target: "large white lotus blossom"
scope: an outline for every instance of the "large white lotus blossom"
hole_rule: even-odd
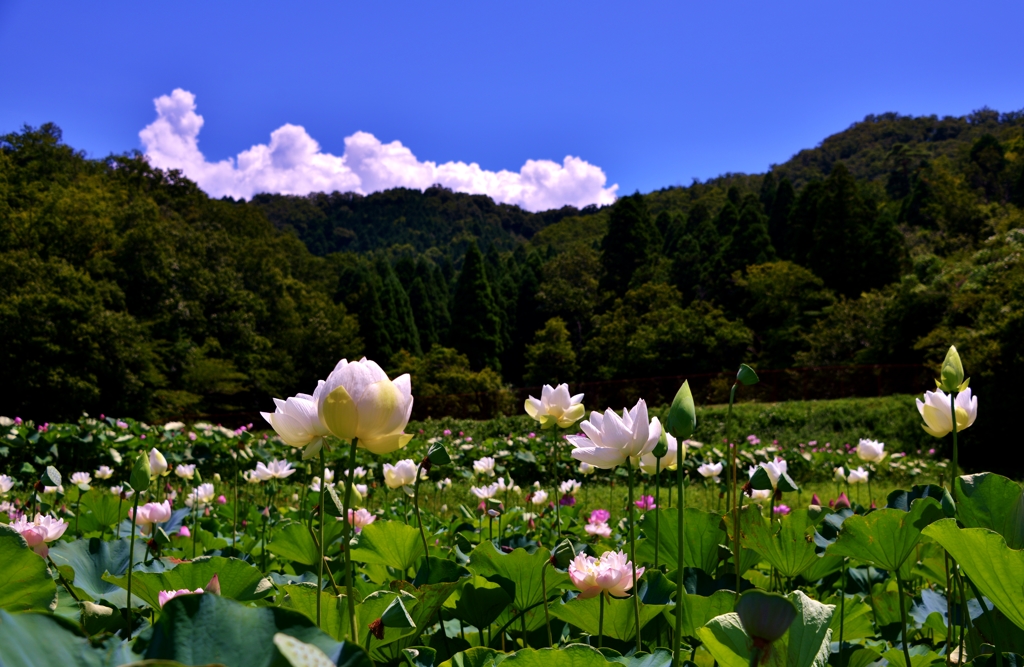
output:
[[[788,470],[788,465],[786,461],[778,457],[776,459],[759,465],[750,467],[748,472],[751,479],[759,468],[764,468],[771,482],[773,489],[777,489],[779,480]]]
[[[862,467],[858,467],[857,469],[851,471],[847,480],[852,485],[866,483],[869,479],[869,472]]]
[[[860,439],[856,451],[860,459],[869,462],[880,462],[885,458],[886,454],[884,450],[884,443],[878,441],[867,439]]]
[[[470,490],[473,495],[482,500],[486,500],[494,497],[498,493],[499,488],[497,483],[493,483],[493,484],[480,487],[471,487]]]
[[[632,587],[632,564],[625,553],[618,551],[606,551],[598,559],[582,553],[575,557],[569,566],[569,574],[573,584],[580,590],[579,599],[588,599],[602,593],[607,593],[615,597],[624,597]],[[643,573],[645,568],[641,567],[635,569],[637,580]]]
[[[165,500],[161,503],[151,502],[139,507],[137,515],[134,514],[134,508],[129,508],[128,512],[129,518],[134,517],[136,523],[142,532],[147,532],[152,525],[166,522],[171,518],[172,512],[169,500]]]
[[[673,471],[677,469],[678,463],[677,457],[678,449],[678,443],[676,438],[670,434],[664,432],[667,448],[666,454],[660,459],[660,470],[666,470]],[[643,455],[640,460],[640,467],[643,472],[652,475],[656,474],[659,468],[658,463],[658,459],[652,451]],[[683,452],[684,458],[686,454],[686,448],[684,443]]]
[[[31,549],[45,558],[48,553],[48,544],[59,539],[64,533],[68,526],[62,519],[47,515],[37,514],[32,522],[23,517],[10,524],[11,528],[21,534]]]
[[[531,396],[525,401],[525,410],[529,416],[539,422],[542,428],[550,428],[556,425],[561,428],[568,428],[584,416],[585,409],[582,403],[584,394],[570,395],[567,384],[561,384],[554,388],[550,385],[543,385],[541,398],[537,399]]]
[[[547,503],[549,496],[547,491],[541,489],[533,492],[530,497],[531,502],[536,505],[543,505]]]
[[[77,486],[82,491],[87,491],[92,487],[90,486],[92,479],[91,475],[85,472],[76,472],[71,475],[71,482]]]
[[[495,477],[495,459],[492,457],[484,457],[473,462],[473,469],[476,475]]]
[[[156,448],[152,448],[149,453],[150,466],[151,470],[151,475],[154,477],[162,476],[168,472],[168,464],[164,456]]]
[[[410,417],[413,404],[410,375],[405,374],[392,381],[376,363],[364,358],[357,362],[340,361],[319,390],[318,411],[321,423],[336,436],[345,440],[358,439],[358,445],[375,454],[385,454],[404,447],[413,435],[402,433]]]
[[[712,478],[715,483],[720,482],[720,475],[723,469],[723,465],[722,461],[717,463],[706,463],[701,465],[697,468],[697,472],[705,478]]]
[[[111,468],[105,465],[101,465],[98,469],[94,471],[94,476],[98,479],[108,479],[112,477],[114,472]]]
[[[313,395],[301,393],[283,400],[274,397],[276,408],[274,413],[261,412],[262,416],[274,429],[284,442],[290,446],[305,449],[304,458],[308,458],[316,454],[322,444],[322,438],[331,432],[321,420],[317,410],[325,382],[320,381]]]
[[[415,484],[418,466],[413,460],[409,459],[399,460],[395,465],[388,464],[384,464],[383,469],[383,475],[385,483],[390,489],[394,489],[410,487]],[[411,489],[406,489],[407,493],[411,492]]]
[[[13,488],[14,484],[14,480],[9,476],[4,474],[0,474],[0,495],[6,494]]]
[[[187,506],[192,507],[198,500],[198,507],[204,507],[212,504],[216,495],[213,483],[203,483],[196,487],[185,500]]]
[[[268,465],[258,461],[256,468],[252,473],[261,481],[268,481],[272,479],[284,479],[296,472],[291,463],[285,460],[278,460],[274,459]]]
[[[658,418],[648,421],[648,410],[644,400],[640,399],[631,411],[623,410],[621,417],[610,409],[603,414],[592,412],[589,420],[583,421],[580,426],[586,436],[573,435],[567,436],[575,448],[571,453],[574,458],[603,469],[612,469],[629,461],[632,468],[638,466],[642,457],[655,447],[661,435],[661,425]]]
[[[174,471],[177,476],[183,479],[192,480],[195,474],[195,464],[180,464],[176,466]]]
[[[950,396],[940,389],[924,393],[924,401],[917,399],[916,404],[925,423],[921,426],[926,432],[935,437],[943,437],[951,432],[953,427],[950,406]],[[972,389],[968,388],[957,394],[955,399],[956,409],[956,423],[958,432],[970,427],[975,421],[977,414],[977,397],[972,397]]]
[[[575,495],[581,487],[580,481],[570,479],[561,483],[558,490],[564,495]]]

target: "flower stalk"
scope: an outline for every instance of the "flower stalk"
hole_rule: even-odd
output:
[[[626,462],[627,468],[630,542],[630,567],[631,571],[635,627],[636,631],[636,647],[638,653],[642,650],[640,632],[640,603],[636,584],[637,578],[635,551],[635,515],[633,470],[631,459],[627,457]]]

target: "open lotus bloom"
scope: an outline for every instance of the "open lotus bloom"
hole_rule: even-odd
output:
[[[494,477],[495,473],[494,469],[495,465],[495,461],[493,457],[483,457],[475,462],[474,460],[473,467],[474,473],[478,475]]]
[[[705,478],[711,478],[716,482],[720,481],[719,477],[723,469],[723,463],[719,462],[714,464],[708,463],[703,464],[697,468],[697,472]]]
[[[183,479],[187,479],[191,480],[195,474],[195,464],[180,464],[176,466],[174,471],[177,476]]]
[[[6,494],[13,488],[14,484],[14,480],[9,476],[4,474],[0,474],[0,495]]]
[[[183,589],[172,591],[160,591],[158,594],[158,600],[161,607],[163,607],[169,600],[182,595],[203,594],[204,590],[201,588],[193,590]]]
[[[856,450],[860,459],[869,462],[880,462],[885,458],[886,454],[884,451],[884,444],[878,441],[867,439],[860,439],[859,443]]]
[[[950,396],[939,388],[934,391],[925,392],[924,401],[917,399],[916,404],[925,423],[921,426],[926,432],[935,437],[943,437],[952,431],[953,423],[951,416],[950,401]],[[956,422],[957,430],[961,431],[971,426],[975,421],[977,414],[977,397],[972,396],[971,388],[968,388],[956,395]]]
[[[95,477],[98,479],[108,479],[112,477],[114,472],[110,467],[105,465],[101,465],[95,472]]]
[[[580,591],[579,599],[588,599],[602,593],[607,593],[615,597],[625,597],[632,587],[632,564],[622,551],[606,551],[598,559],[583,553],[578,555],[569,563],[569,574],[573,583]],[[646,568],[640,566],[636,573],[638,580]]]
[[[417,469],[418,467],[416,463],[410,459],[399,460],[395,465],[388,464],[384,464],[383,469],[383,474],[385,483],[389,488],[394,489],[402,488],[413,485],[416,481]]]
[[[667,446],[666,454],[660,458],[660,467],[658,464],[658,459],[653,451],[647,453],[642,456],[640,460],[640,467],[643,472],[652,475],[657,474],[658,469],[673,471],[677,469],[678,463],[677,457],[678,449],[678,440],[670,434],[666,433],[664,435]],[[686,448],[684,443],[683,452],[684,458],[686,453]]]
[[[132,507],[127,511],[130,518],[134,517],[136,524],[139,525],[143,532],[147,532],[150,526],[168,521],[171,517],[172,511],[169,501],[165,500],[161,503],[151,502],[139,507],[137,515],[134,515]]]
[[[535,505],[543,505],[547,503],[549,496],[546,490],[536,490],[531,494],[530,498],[531,502]]]
[[[529,416],[539,422],[542,428],[550,428],[556,425],[561,428],[567,428],[571,426],[584,416],[585,409],[582,403],[584,393],[570,396],[567,384],[561,384],[556,387],[549,385],[544,385],[542,389],[542,395],[539,400],[531,396],[525,401],[525,410]]]
[[[44,558],[48,555],[48,544],[59,539],[64,533],[69,525],[61,519],[48,515],[37,514],[32,522],[23,517],[10,524],[11,528],[21,534],[31,549]]]
[[[186,497],[185,502],[187,506],[191,507],[197,503],[199,507],[207,506],[212,504],[216,495],[213,483],[202,483],[197,487]]]
[[[71,475],[71,482],[77,486],[82,491],[87,491],[91,488],[90,486],[92,479],[91,475],[85,472],[76,472]]]
[[[410,375],[405,374],[392,381],[377,364],[364,358],[357,362],[340,361],[319,390],[318,412],[321,423],[334,435],[345,440],[358,439],[358,445],[375,454],[386,454],[402,448],[412,439],[412,435],[402,433],[410,417],[413,404]]]
[[[363,507],[356,510],[348,509],[348,517],[350,522],[354,528],[356,533],[360,533],[363,528],[364,527],[374,522],[376,517]]]
[[[486,500],[494,497],[499,491],[499,487],[497,483],[492,484],[480,487],[471,487],[470,490],[473,495],[482,500]]]
[[[589,420],[583,421],[580,426],[586,436],[572,435],[566,437],[576,447],[572,452],[573,458],[603,469],[612,469],[629,461],[632,468],[638,466],[642,457],[654,449],[661,435],[661,423],[656,417],[649,422],[646,403],[642,398],[631,411],[623,410],[621,417],[610,409],[603,414],[592,412]]]
[[[588,522],[584,528],[589,535],[607,538],[611,536],[612,532],[611,528],[607,522]]]
[[[322,423],[318,411],[318,406],[325,382],[321,380],[313,395],[299,394],[284,400],[274,398],[276,409],[274,413],[261,412],[262,416],[274,429],[283,441],[290,446],[305,449],[303,457],[308,458],[314,456],[322,445],[322,437],[331,433],[326,425]]]
[[[850,472],[847,481],[852,485],[866,483],[869,479],[869,472],[862,467],[858,467],[857,469]]]
[[[295,472],[291,463],[285,460],[276,460],[276,459],[267,464],[258,461],[256,468],[253,473],[260,481],[268,481],[272,479],[283,479],[291,475]]]

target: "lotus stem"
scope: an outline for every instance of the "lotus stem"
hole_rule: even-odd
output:
[[[684,533],[685,525],[685,490],[683,472],[683,450],[681,443],[677,450],[677,474],[678,496],[677,523],[677,549],[678,555],[676,589],[676,604],[675,633],[673,639],[673,667],[681,667],[681,657],[682,615],[684,611],[684,601],[685,545]]]
[[[126,621],[126,639],[130,639],[131,635],[131,617],[132,595],[132,573],[134,562],[134,555],[136,523],[138,512],[139,498],[141,493],[137,490],[134,495],[134,499],[132,515],[132,525],[129,548],[129,562],[127,572],[128,577],[127,586],[127,592],[126,611],[125,615]]]
[[[655,553],[654,564],[656,570],[659,565],[660,541],[660,507],[658,507],[660,500],[660,457],[656,461],[655,490],[655,535]]]
[[[194,493],[195,497],[193,498],[192,515],[192,530],[191,539],[193,543],[192,558],[194,561],[196,557],[196,542],[198,534],[196,529],[197,521],[198,493]]]
[[[238,456],[236,452],[234,459],[235,467],[233,481],[233,505],[232,509],[233,519],[232,544],[232,548],[237,551],[236,545],[237,539],[237,525],[238,503],[238,479],[239,473]]]
[[[119,540],[120,536],[120,525],[121,521],[120,516],[120,512],[124,498],[123,491],[122,489],[122,493],[118,494],[118,506],[116,528],[116,539]]]
[[[912,665],[907,636],[907,622],[906,603],[905,599],[902,579],[897,568],[895,573],[897,582],[899,598],[902,628],[902,646],[906,665]]]
[[[952,423],[953,453],[952,462],[951,493],[952,499],[955,505],[957,498],[956,482],[958,477],[958,436],[955,400],[956,392],[950,392],[951,419]]]
[[[840,663],[840,667],[843,667],[842,662],[844,635],[845,613],[845,595],[847,568],[847,560],[845,557],[842,562],[842,573],[840,595],[840,618],[839,641]]]
[[[326,476],[326,453],[325,455],[326,444],[322,444],[319,453],[321,472],[319,507],[320,518],[319,525],[319,550],[318,573],[318,586],[316,602],[316,620],[318,628],[322,626],[321,619],[321,592],[323,588],[323,575],[325,566],[324,555],[324,536],[326,515],[325,508]],[[352,639],[356,640],[354,634]]]
[[[425,566],[429,573],[429,549],[419,508],[419,498],[420,472],[424,465],[422,460],[416,470],[416,479],[414,485],[414,508],[424,549]],[[348,509],[346,506],[346,516],[348,513]]]
[[[350,549],[350,544],[353,534],[353,527],[348,517],[348,511],[350,506],[358,442],[358,438],[353,438],[351,444],[350,457],[349,461],[344,503],[344,531],[345,537],[343,547],[346,572],[346,592],[348,600],[350,622],[352,626],[352,633],[353,641],[357,641],[358,633],[355,608],[355,601],[353,595],[353,584]]]
[[[599,649],[603,648],[603,631],[604,619],[605,597],[603,590],[599,596],[600,600],[599,607],[599,625],[598,648]],[[639,628],[638,630],[638,637],[639,635]]]
[[[553,639],[551,630],[549,610],[546,582],[546,570],[552,561],[550,559],[542,566],[541,573],[542,593],[543,597],[545,618],[545,623],[547,632],[549,648],[553,648]],[[461,620],[460,622],[460,630],[461,628]]]
[[[636,634],[636,644],[637,652],[641,651],[639,595],[638,596],[637,583],[635,549],[635,519],[634,484],[632,462],[628,456],[626,462],[627,467],[629,519],[630,543],[630,554],[633,600]]]
[[[729,441],[729,428],[736,390],[738,382],[733,384],[730,391],[729,402],[725,426],[726,443],[729,449],[731,474],[731,500],[732,504],[730,508],[733,514],[734,550],[734,557],[736,584],[736,596],[739,597],[741,585],[740,556],[740,513],[739,509],[740,505],[737,491],[737,454],[736,449]]]

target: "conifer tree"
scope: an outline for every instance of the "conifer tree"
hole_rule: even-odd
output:
[[[625,293],[635,272],[650,261],[652,255],[660,246],[660,242],[655,245],[658,235],[643,198],[638,192],[633,195],[621,198],[615,203],[609,216],[608,231],[601,244],[601,262],[604,273],[601,284],[601,289],[621,296]]]
[[[552,384],[571,382],[575,379],[577,371],[576,354],[572,346],[569,333],[565,321],[557,316],[548,320],[542,329],[538,330],[531,345],[527,346],[526,355],[525,381],[529,385]]]
[[[462,269],[456,283],[452,315],[452,323],[449,337],[454,347],[467,356],[473,369],[478,371],[488,366],[500,373],[501,333],[501,319],[489,284],[482,254],[474,241],[468,245]]]
[[[753,195],[749,195],[743,204],[737,228],[734,232],[729,247],[729,255],[726,260],[729,270],[738,270],[753,264],[761,264],[775,259],[775,251],[772,246],[768,231],[767,220],[761,211],[761,204]]]
[[[784,259],[790,259],[791,255],[788,247],[787,224],[797,196],[790,180],[784,177],[778,184],[769,213],[768,228],[769,236],[778,256]]]
[[[376,269],[380,277],[381,288],[379,298],[383,316],[382,327],[387,331],[391,346],[391,355],[403,349],[417,356],[421,353],[419,334],[408,296],[388,261],[382,258],[377,261]]]

